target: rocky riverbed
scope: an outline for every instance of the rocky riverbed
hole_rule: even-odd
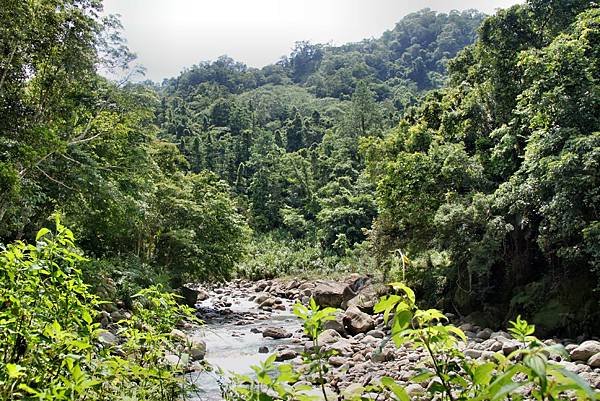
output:
[[[424,352],[408,346],[397,348],[385,339],[389,333],[382,316],[373,314],[373,307],[380,295],[386,293],[386,287],[374,284],[367,276],[352,275],[344,280],[332,281],[266,280],[255,282],[236,280],[219,289],[189,288],[184,291],[187,301],[198,308],[198,316],[206,322],[201,332],[187,333],[193,337],[202,335],[206,346],[206,361],[227,371],[246,374],[251,372],[250,365],[255,364],[271,353],[276,353],[278,361],[301,365],[301,353],[314,345],[303,333],[301,322],[290,313],[294,302],[307,303],[312,295],[320,305],[340,308],[335,320],[327,323],[327,329],[319,336],[319,343],[328,350],[336,350],[336,355],[329,357],[329,363],[333,368],[328,374],[328,388],[334,392],[351,390],[353,386],[364,385],[381,376],[391,376],[404,385],[411,396],[416,397],[426,390],[428,383],[412,384],[408,381],[420,367],[429,363]],[[505,331],[495,331],[466,322],[454,321],[467,335],[468,341],[462,348],[468,358],[483,360],[491,359],[496,352],[508,354],[521,346]],[[560,339],[546,339],[545,344],[563,343],[570,354],[570,360],[555,359],[567,369],[578,374],[594,388],[600,389],[600,342],[595,339],[580,341]],[[219,381],[208,372],[189,376],[204,390],[199,399],[220,400]]]

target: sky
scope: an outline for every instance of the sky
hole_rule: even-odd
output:
[[[379,36],[386,30],[392,29],[401,18],[409,13],[425,8],[443,12],[475,8],[488,14],[499,8],[504,8],[519,2],[518,0],[185,0],[105,0],[105,14],[120,14],[130,49],[137,54],[139,63],[146,69],[146,78],[159,82],[164,78],[176,76],[184,69],[202,61],[213,60],[222,55],[227,55],[250,66],[259,67],[276,62],[282,56],[288,54],[296,41],[308,40],[314,43],[341,44]]]

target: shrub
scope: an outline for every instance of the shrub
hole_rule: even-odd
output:
[[[112,400],[117,399],[140,400],[174,400],[187,389],[180,370],[172,367],[164,360],[165,352],[176,350],[176,345],[171,340],[169,334],[174,324],[181,319],[191,317],[190,310],[177,305],[173,295],[161,292],[157,286],[135,295],[133,318],[118,322],[120,345],[96,323],[102,301],[90,292],[83,280],[79,267],[85,260],[75,246],[73,233],[61,224],[57,216],[55,233],[44,227],[38,232],[35,245],[17,242],[4,248],[0,254],[0,400]]]

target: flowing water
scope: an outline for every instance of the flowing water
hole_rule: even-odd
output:
[[[232,310],[226,316],[222,315],[223,309],[216,308],[210,299],[199,304],[201,316],[205,319],[205,324],[201,331],[207,346],[206,361],[210,363],[213,367],[222,369],[227,374],[234,373],[252,375],[251,366],[263,361],[280,346],[290,345],[293,339],[283,339],[277,340],[263,337],[261,333],[263,329],[270,326],[283,328],[290,333],[297,331],[301,326],[299,320],[292,314],[288,304],[286,311],[265,312],[260,310],[254,302],[239,297],[230,299],[232,306],[226,309]],[[193,401],[213,401],[222,400],[220,386],[221,379],[217,373],[211,372],[189,374],[189,380],[196,384],[200,389],[198,393],[194,395]],[[269,349],[269,353],[259,353],[258,349],[264,345]],[[257,334],[251,331],[256,328]],[[202,316],[210,316],[208,319]]]

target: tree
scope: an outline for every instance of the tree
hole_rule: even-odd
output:
[[[352,124],[358,131],[359,136],[366,136],[372,134],[371,130],[376,128],[380,121],[379,111],[375,102],[373,94],[368,85],[365,81],[360,81],[357,85],[356,89],[352,97],[352,103],[351,114]]]

